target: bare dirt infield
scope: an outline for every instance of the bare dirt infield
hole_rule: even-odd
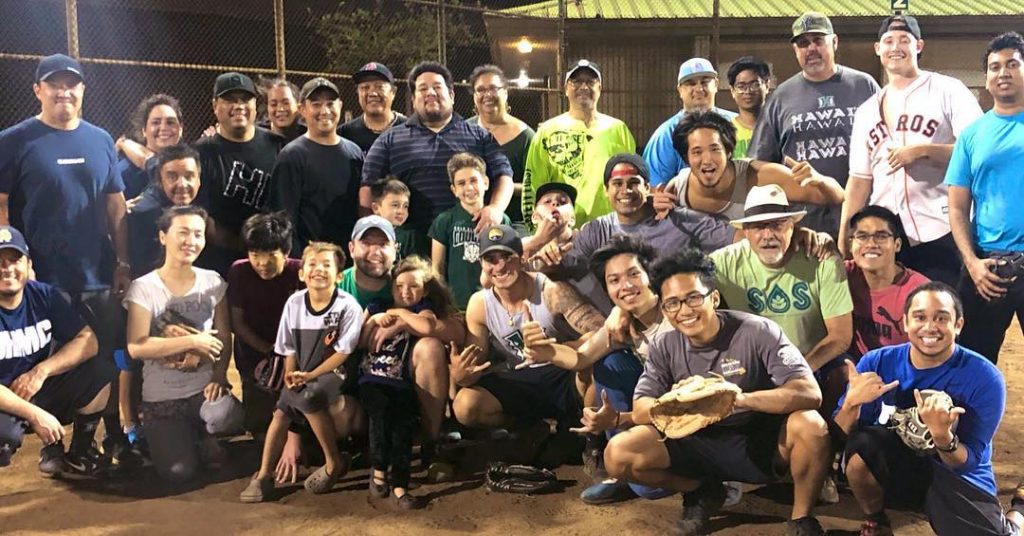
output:
[[[231,450],[241,458],[232,467],[211,475],[205,488],[170,493],[154,483],[150,472],[132,481],[69,482],[45,480],[35,471],[39,442],[33,435],[15,458],[12,466],[0,471],[0,534],[164,535],[199,532],[210,534],[312,534],[381,535],[401,534],[492,535],[582,535],[605,534],[655,535],[669,533],[680,511],[679,496],[653,501],[636,500],[606,507],[589,507],[578,500],[578,493],[590,482],[579,467],[562,467],[556,473],[570,485],[564,493],[532,497],[489,493],[477,480],[419,487],[415,492],[431,496],[429,509],[417,512],[398,511],[389,501],[368,500],[366,470],[352,473],[331,493],[314,497],[298,487],[287,489],[277,502],[255,505],[240,504],[237,499],[255,462],[252,447],[240,444]],[[1024,474],[1024,456],[1016,447],[1024,434],[1024,412],[1019,410],[1024,396],[1024,339],[1016,322],[1009,330],[1000,363],[1008,384],[1007,412],[996,439],[994,458],[1003,503]],[[716,534],[749,536],[786,534],[783,523],[789,510],[786,486],[774,486],[748,492],[741,503],[715,519]],[[851,495],[844,493],[840,504],[818,509],[817,514],[824,526],[838,534],[855,534],[861,518]],[[893,512],[897,535],[931,535],[926,519],[919,513]]]

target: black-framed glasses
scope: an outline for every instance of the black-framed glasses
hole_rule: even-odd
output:
[[[670,298],[662,302],[661,306],[664,312],[671,313],[678,312],[683,304],[692,309],[698,308],[703,305],[706,299],[714,290],[703,293],[696,292],[690,294],[683,298]]]
[[[575,88],[578,88],[582,86],[585,86],[589,88],[593,88],[597,86],[600,82],[596,79],[579,79],[571,78],[567,81],[569,85]]]
[[[852,235],[853,240],[863,243],[870,241],[877,243],[882,243],[894,238],[893,233],[883,231],[872,233],[866,233],[860,232]]]
[[[496,94],[505,89],[505,86],[490,86],[484,87],[483,86],[474,88],[474,93],[478,95]]]
[[[738,93],[762,93],[761,82],[751,82],[749,83],[737,83],[732,86]]]

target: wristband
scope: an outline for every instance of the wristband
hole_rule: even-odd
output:
[[[957,435],[953,434],[952,438],[948,446],[942,447],[936,445],[936,449],[941,452],[948,453],[953,453],[958,449],[959,445],[959,440]]]

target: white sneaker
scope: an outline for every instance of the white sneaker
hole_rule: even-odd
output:
[[[819,502],[826,504],[836,504],[840,501],[838,490],[833,477],[829,476],[824,482],[819,495]]]
[[[742,484],[740,482],[728,481],[723,483],[726,488],[726,498],[723,507],[731,507],[736,505],[741,501],[743,494]]]

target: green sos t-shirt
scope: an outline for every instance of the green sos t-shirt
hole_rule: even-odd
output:
[[[763,266],[746,239],[711,253],[711,257],[716,266],[716,283],[729,309],[744,311],[771,319],[781,326],[785,334],[804,355],[827,335],[825,320],[853,312],[853,304],[844,268],[839,258],[834,256],[820,262],[809,258],[802,252],[794,253],[783,268],[774,269]]]

